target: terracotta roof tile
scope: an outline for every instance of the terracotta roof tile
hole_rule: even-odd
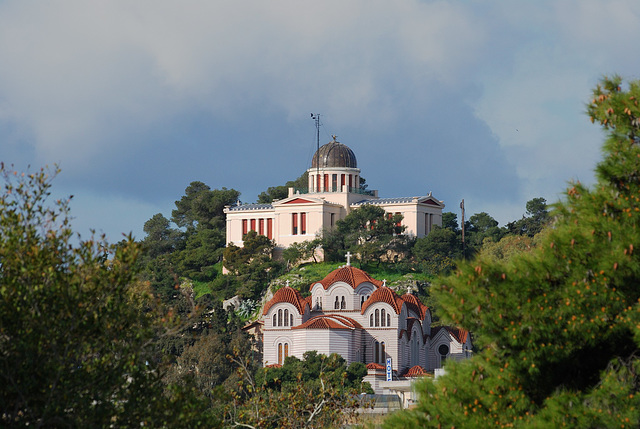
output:
[[[431,333],[431,337],[434,337],[439,331],[443,329],[447,331],[453,338],[461,344],[464,344],[467,340],[469,335],[469,331],[461,328],[452,327],[446,326],[440,326],[432,328]]]
[[[364,314],[365,310],[371,305],[378,302],[385,302],[393,307],[396,314],[400,314],[404,300],[399,296],[392,290],[386,286],[382,286],[375,290],[371,295],[364,303],[361,310],[361,314]]]
[[[313,317],[303,324],[291,328],[294,329],[343,329],[348,330],[361,329],[362,327],[358,322],[350,318],[340,315],[330,314],[328,315],[322,315]]]
[[[268,364],[270,365],[266,365],[265,368],[280,368],[283,366],[280,364]]]
[[[322,280],[318,283],[322,284],[325,290],[327,290],[331,284],[341,281],[348,284],[355,289],[361,284],[365,282],[369,282],[378,287],[382,287],[383,282],[373,278],[367,273],[359,269],[352,266],[345,266],[335,270],[330,273]],[[312,283],[311,287],[313,287],[316,283]]]
[[[384,365],[377,363],[370,363],[366,365],[366,368],[369,369],[385,370],[386,369]]]
[[[403,375],[405,377],[417,377],[425,375],[427,372],[420,366],[419,365],[415,365],[406,371]]]
[[[300,292],[288,286],[285,286],[277,291],[269,302],[264,306],[263,314],[266,315],[271,307],[276,304],[285,302],[293,304],[296,308],[300,314],[304,314],[305,306],[311,306],[302,296]]]
[[[410,310],[417,314],[420,320],[424,320],[426,312],[429,311],[428,307],[423,304],[415,295],[408,293],[401,296],[407,305],[409,311]]]

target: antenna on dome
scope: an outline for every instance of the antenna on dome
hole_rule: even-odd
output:
[[[321,114],[315,114],[311,113],[311,118],[315,120],[316,129],[317,143],[317,153],[316,151],[317,159],[316,161],[317,165],[317,169],[316,182],[319,181],[319,176],[320,178],[319,171],[320,158],[319,149],[319,136],[320,118]],[[316,187],[319,191],[319,187],[317,183]]]

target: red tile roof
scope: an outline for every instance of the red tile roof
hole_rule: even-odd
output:
[[[369,298],[364,303],[361,310],[361,314],[364,314],[365,310],[371,305],[378,302],[385,302],[393,307],[396,314],[400,314],[404,300],[399,296],[392,290],[386,286],[382,286],[373,292]]]
[[[280,368],[283,366],[280,364],[268,364],[270,365],[266,365],[265,368]]]
[[[427,372],[421,366],[417,365],[415,365],[406,371],[403,375],[405,377],[416,377],[425,375]]]
[[[263,314],[266,315],[271,307],[276,304],[285,302],[293,304],[296,308],[300,314],[304,314],[305,306],[311,306],[302,296],[300,292],[288,286],[285,286],[277,291],[271,300],[264,306]]]
[[[426,312],[431,310],[426,306],[413,294],[407,293],[401,297],[405,302],[407,304],[408,310],[412,311],[418,316],[420,320],[424,320]]]
[[[341,315],[333,314],[323,315],[313,317],[303,324],[291,328],[294,329],[344,329],[348,330],[361,329],[362,327],[358,322],[350,318]]]
[[[439,331],[443,329],[447,331],[453,338],[461,344],[463,344],[468,340],[469,331],[465,330],[465,329],[446,326],[432,327],[431,334],[432,339]]]
[[[366,365],[366,368],[369,369],[385,370],[386,369],[384,365],[377,363],[370,363]]]
[[[345,266],[335,270],[330,273],[322,280],[318,283],[322,284],[325,290],[327,290],[331,284],[341,281],[348,284],[355,289],[361,284],[365,282],[369,282],[378,287],[382,287],[383,282],[373,278],[367,273],[359,269],[352,266]],[[311,287],[313,287],[316,283],[312,283]]]

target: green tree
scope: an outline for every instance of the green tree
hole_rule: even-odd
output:
[[[236,394],[237,405],[229,412],[229,421],[237,425],[250,425],[254,427],[281,428],[312,428],[341,427],[353,421],[356,409],[362,405],[356,395],[363,392],[372,392],[371,387],[361,381],[368,371],[363,363],[353,363],[348,366],[343,358],[335,353],[327,357],[313,351],[305,353],[303,361],[289,355],[281,368],[264,368],[258,371],[257,377],[245,376],[246,397]]]
[[[254,231],[249,231],[243,238],[243,247],[239,247],[231,244],[224,249],[224,265],[234,277],[234,281],[237,286],[237,294],[244,298],[259,299],[261,295],[267,288],[271,280],[279,275],[282,271],[283,266],[281,262],[272,259],[272,253],[275,246],[274,242],[263,235],[259,235]]]
[[[319,237],[318,239],[308,240],[302,242],[294,243],[284,250],[282,255],[284,260],[293,265],[297,264],[300,260],[307,261],[311,259],[317,264],[316,252],[317,248],[321,245],[322,241]]]
[[[185,195],[175,202],[176,208],[172,212],[171,220],[179,227],[185,230],[185,243],[182,250],[174,253],[173,258],[175,265],[175,269],[179,275],[205,281],[215,276],[215,271],[211,267],[222,259],[222,251],[226,242],[226,224],[224,208],[237,200],[240,194],[237,190],[224,188],[211,190],[210,187],[199,181],[193,181],[185,190]]]
[[[268,203],[288,197],[288,189],[291,187],[298,189],[306,189],[308,186],[308,172],[305,172],[299,177],[295,180],[286,182],[286,184],[281,186],[271,187],[259,194],[257,202],[260,203]]]
[[[460,227],[457,219],[457,215],[455,213],[449,212],[444,212],[442,215],[442,228],[446,228],[451,230],[457,234],[460,232]]]
[[[423,382],[420,402],[415,410],[392,417],[385,426],[466,427],[507,426],[530,427],[637,427],[640,423],[640,378],[640,309],[638,281],[640,274],[640,254],[636,248],[640,238],[640,106],[640,81],[631,82],[627,90],[622,90],[620,78],[603,79],[594,91],[593,98],[587,109],[592,121],[600,123],[607,132],[603,159],[597,166],[597,185],[591,189],[579,183],[571,184],[564,201],[555,205],[553,227],[543,231],[538,247],[506,259],[482,257],[462,266],[456,275],[438,281],[432,289],[440,305],[440,317],[470,330],[480,351],[473,359],[462,363],[448,362],[446,375],[435,382]]]
[[[455,232],[448,228],[443,228],[436,226],[427,236],[417,239],[412,251],[413,254],[418,260],[426,262],[431,269],[429,271],[435,274],[448,270],[454,267],[455,260],[461,257],[462,252],[460,239]]]
[[[367,204],[355,209],[343,219],[337,221],[334,230],[325,231],[323,238],[323,248],[329,260],[342,260],[345,251],[350,251],[358,256],[360,265],[372,262],[380,263],[384,255],[388,258],[392,255],[407,254],[412,244],[408,237],[402,235],[406,227],[400,225],[403,215],[388,215],[383,208],[371,204]]]
[[[472,255],[479,251],[485,242],[486,241],[496,242],[500,240],[504,234],[504,231],[498,226],[498,222],[486,212],[483,212],[472,215],[465,223],[466,243],[467,248],[466,255]]]
[[[531,200],[526,203],[526,214],[529,216],[525,216],[521,219],[507,224],[506,229],[512,234],[525,235],[532,237],[541,231],[549,221],[549,215],[545,198],[538,197]]]
[[[53,177],[44,170],[22,176],[0,164],[0,174],[4,179],[4,191],[0,197],[0,381],[0,424],[4,427],[159,427],[210,426],[215,424],[202,401],[192,394],[192,389],[162,384],[163,367],[157,364],[153,354],[155,337],[163,330],[144,284],[136,282],[134,268],[139,246],[130,238],[114,247],[101,240],[74,241],[69,219],[68,200],[59,200],[51,205],[47,202]]]

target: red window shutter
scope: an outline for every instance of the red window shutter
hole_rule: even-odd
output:
[[[341,174],[341,185],[342,187],[345,186],[345,174]]]
[[[242,222],[242,234],[243,236],[247,234],[248,230],[248,223],[247,219],[243,219]]]
[[[259,231],[258,231],[260,235],[264,235],[264,219],[259,219]]]
[[[298,231],[298,215],[297,213],[293,213],[292,216],[292,235],[297,235]]]
[[[273,239],[273,220],[272,218],[268,218],[267,221],[267,238],[269,239]]]
[[[324,174],[324,190],[325,192],[328,191],[329,185],[329,176],[328,174]]]
[[[251,231],[256,231],[256,221],[255,219],[251,219],[250,222],[250,227]]]
[[[301,233],[302,235],[306,234],[306,213],[302,213],[300,214],[301,218]]]

